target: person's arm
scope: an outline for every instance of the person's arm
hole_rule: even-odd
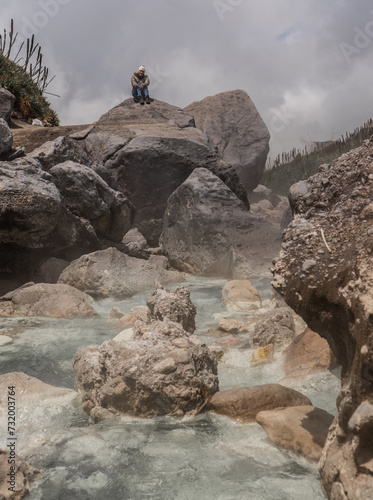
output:
[[[131,79],[131,83],[133,88],[137,88],[138,86],[138,82],[136,77],[134,76],[136,75],[132,75]]]
[[[145,86],[149,86],[150,82],[149,78],[146,74],[146,77],[143,83],[144,83]]]

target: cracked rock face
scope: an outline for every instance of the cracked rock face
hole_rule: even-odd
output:
[[[206,346],[196,336],[185,331],[181,325],[165,319],[164,321],[154,321],[148,324],[137,322],[131,339],[127,341],[106,341],[100,346],[90,346],[79,349],[73,360],[73,364],[78,388],[82,395],[82,407],[95,422],[114,415],[126,415],[149,418],[162,415],[180,416],[195,413],[201,408],[208,396],[215,393],[218,389],[217,362]]]
[[[362,403],[373,401],[373,213],[372,205],[373,193],[373,139],[362,146],[343,155],[329,165],[321,165],[319,173],[307,180],[292,186],[289,198],[294,214],[294,219],[284,233],[283,246],[274,268],[274,287],[285,297],[286,301],[308,324],[314,330],[327,339],[342,369],[342,389],[338,401],[339,412],[331,429],[320,465],[324,490],[331,499],[369,498],[362,493],[373,489],[373,478],[370,465],[373,459],[373,446],[370,437],[367,445],[366,433],[358,428],[352,429],[349,422]]]

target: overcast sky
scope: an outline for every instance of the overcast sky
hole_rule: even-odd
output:
[[[183,107],[194,101],[227,90],[244,89],[253,101],[271,133],[271,158],[294,147],[301,148],[308,142],[335,139],[373,117],[373,4],[370,0],[18,0],[1,0],[0,29],[8,28],[12,17],[20,37],[26,37],[34,33],[43,50],[45,64],[56,77],[47,90],[59,94],[60,98],[48,97],[63,124],[91,123],[112,107],[130,96],[130,77],[140,64],[144,64],[151,80],[150,93],[155,98]]]

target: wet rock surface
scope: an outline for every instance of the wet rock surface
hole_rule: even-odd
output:
[[[303,333],[294,338],[291,344],[287,347],[283,353],[284,372],[286,377],[304,377],[317,371],[329,370],[336,367],[336,361],[327,341],[311,330],[308,327]]]
[[[373,355],[372,332],[373,300],[373,260],[372,256],[373,240],[372,220],[373,174],[372,168],[373,144],[372,139],[360,147],[345,154],[330,164],[321,166],[318,173],[306,181],[302,181],[291,188],[290,201],[295,218],[285,231],[283,247],[274,269],[274,286],[285,298],[287,302],[308,324],[314,330],[327,339],[342,369],[342,390],[338,400],[339,413],[329,435],[320,465],[324,490],[330,498],[364,498],[364,492],[372,491],[373,486],[372,475],[359,464],[368,462],[373,457],[364,444],[363,435],[350,429],[347,424],[359,406],[366,401],[372,402],[372,377]]]
[[[320,457],[327,438],[329,428],[333,420],[333,416],[321,409],[310,406],[293,406],[288,408],[282,408],[258,413],[256,417],[256,422],[262,426],[272,441],[279,446],[296,454],[301,455],[310,460],[318,461]]]
[[[0,450],[0,498],[3,500],[20,500],[28,495],[33,482],[40,476],[40,472],[29,463],[17,455],[16,455],[10,460],[15,460],[9,464],[9,451]]]
[[[114,415],[129,415],[139,417],[153,417],[159,415],[171,415],[178,416],[197,413],[209,396],[218,391],[217,363],[214,357],[203,343],[197,337],[186,332],[180,324],[172,322],[167,319],[163,321],[152,321],[149,325],[141,322],[136,323],[132,338],[124,342],[118,341],[106,341],[100,346],[91,346],[81,349],[76,353],[73,362],[77,385],[82,395],[82,406],[95,422]]]
[[[247,423],[251,422],[255,422],[256,415],[261,411],[290,406],[310,405],[311,403],[309,399],[299,392],[283,386],[279,384],[267,384],[263,385],[220,391],[213,395],[205,409],[227,416],[238,421]]]

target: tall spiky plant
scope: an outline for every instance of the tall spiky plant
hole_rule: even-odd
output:
[[[27,38],[25,47],[25,41],[23,41],[18,48],[16,55],[12,57],[12,51],[19,34],[14,32],[14,20],[11,18],[11,25],[9,33],[4,27],[3,35],[0,34],[0,54],[19,65],[27,72],[38,86],[43,94],[46,89],[55,77],[55,76],[48,80],[49,74],[49,69],[45,66],[43,66],[43,56],[40,44],[35,42],[35,35],[33,34],[31,38]],[[20,56],[21,53],[24,46],[26,49],[26,53],[24,57]],[[33,63],[33,58],[35,59],[36,56],[36,59]]]
[[[40,45],[35,42],[35,36],[33,35],[25,41],[20,44],[14,57],[12,56],[18,36],[14,31],[14,22],[12,18],[9,33],[5,28],[0,38],[0,86],[5,88],[11,92],[16,98],[15,105],[15,109],[19,112],[26,118],[38,118],[53,126],[59,124],[59,120],[57,115],[51,108],[49,103],[42,94],[51,94],[45,90],[55,77],[49,78],[49,71],[47,67],[43,65],[43,56]],[[22,57],[22,51],[26,53]]]

